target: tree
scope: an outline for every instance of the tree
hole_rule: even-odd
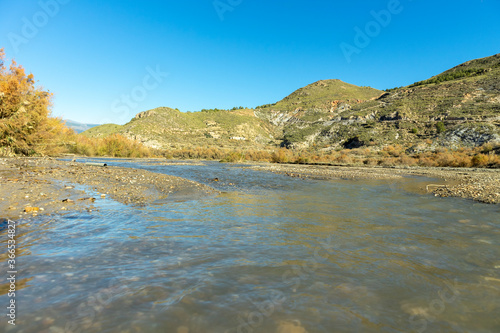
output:
[[[5,55],[3,47],[0,51],[0,146],[4,152],[8,151],[18,154],[26,155],[55,153],[60,147],[59,140],[61,136],[72,132],[57,118],[50,117],[53,94],[40,87],[36,87],[33,74],[26,75],[24,68],[13,60],[8,68],[5,64]]]

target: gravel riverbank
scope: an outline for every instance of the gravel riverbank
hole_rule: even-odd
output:
[[[0,210],[3,218],[16,218],[20,216],[62,213],[73,210],[95,210],[98,200],[113,200],[126,204],[143,205],[159,201],[194,199],[218,192],[208,186],[178,177],[155,173],[138,169],[115,167],[100,167],[46,158],[2,158],[0,162]],[[422,190],[440,197],[459,197],[485,203],[500,204],[500,170],[489,169],[441,168],[409,168],[399,167],[393,168],[371,167],[273,164],[251,164],[251,169],[282,174],[292,177],[320,179],[346,179],[351,180],[378,179],[397,180],[409,176],[421,176],[438,179],[438,181],[430,183]]]
[[[459,197],[485,203],[496,204],[500,203],[500,169],[447,168],[399,167],[371,167],[337,166],[301,165],[289,164],[262,164],[249,167],[254,170],[267,171],[287,175],[292,177],[322,179],[399,179],[406,176],[421,176],[440,179],[439,184],[429,183],[426,187],[426,191],[440,197]]]
[[[114,167],[103,167],[43,158],[5,158],[0,160],[0,210],[3,218],[16,218],[20,216],[62,213],[72,210],[95,210],[95,201],[112,199],[122,203],[143,205],[160,200],[182,200],[195,198],[217,193],[214,189],[204,185],[178,177],[170,176],[137,169]]]

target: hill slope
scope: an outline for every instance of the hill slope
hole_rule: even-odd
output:
[[[111,124],[104,125],[87,130],[84,134],[90,137],[104,136],[115,133],[119,133],[125,136],[142,142],[151,148],[187,148],[199,146],[246,147],[264,148],[273,138],[274,130],[271,125],[254,116],[253,111],[248,109],[228,111],[190,112],[185,113],[166,107],[162,107],[139,113],[128,123],[122,126]]]
[[[266,105],[256,109],[265,109],[283,111],[305,111],[309,110],[314,111],[328,111],[333,112],[342,103],[351,103],[355,104],[364,101],[376,98],[383,94],[383,92],[369,87],[360,87],[336,79],[332,80],[321,80],[299,89],[294,92],[280,101],[271,105]]]
[[[302,120],[307,121],[316,121],[325,120],[331,118],[333,114],[350,109],[354,105],[379,97],[385,92],[369,87],[360,87],[350,84],[334,79],[336,80],[321,80],[299,89],[294,92],[277,103],[261,106],[256,108],[256,115],[263,119],[265,119],[277,126],[282,126]]]
[[[425,141],[431,141],[431,146],[477,146],[488,142],[500,140],[499,130],[500,114],[500,54],[491,57],[469,61],[432,78],[406,87],[395,89],[374,100],[361,103],[337,113],[331,120],[325,121],[321,120],[297,123],[284,129],[284,141],[287,146],[304,147],[314,144],[324,147],[339,146],[348,146],[355,142],[355,146],[365,145],[390,144],[417,145]]]

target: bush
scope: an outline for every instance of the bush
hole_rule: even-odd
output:
[[[144,157],[150,157],[154,155],[151,149],[135,141],[129,139],[118,134],[115,134],[105,138],[91,138],[81,135],[74,135],[73,138],[74,143],[69,147],[70,152],[75,154],[89,156],[123,157],[131,157],[135,158]]]
[[[279,150],[272,153],[271,156],[271,162],[276,163],[286,163],[290,161],[290,156],[289,152],[285,149],[279,149]]]
[[[301,155],[300,155],[295,159],[295,163],[300,164],[305,164],[309,163],[309,157]]]
[[[242,162],[244,159],[244,154],[240,152],[234,151],[232,151],[226,155],[220,162],[231,162],[229,163]]]
[[[488,155],[480,154],[473,156],[471,162],[472,166],[477,167],[483,167],[487,165],[489,161]]]
[[[61,119],[50,117],[52,102],[52,94],[36,86],[33,74],[26,75],[24,69],[13,61],[9,67],[5,67],[5,52],[0,48],[0,146],[6,151],[10,151],[16,154],[29,155],[51,155],[60,153],[64,149],[61,145],[61,138],[73,131],[64,126]]]
[[[437,122],[435,125],[438,133],[441,133],[445,131],[446,130],[445,126],[443,122]]]

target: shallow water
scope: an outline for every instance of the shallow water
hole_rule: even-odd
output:
[[[451,198],[439,198],[406,190],[426,184],[426,180],[411,177],[401,182],[373,181],[356,182],[303,180],[245,169],[232,165],[205,162],[201,165],[161,165],[113,160],[109,164],[136,167],[181,176],[208,184],[222,191],[221,195],[196,200],[159,202],[147,207],[126,206],[107,199],[96,203],[99,211],[18,220],[18,310],[17,327],[7,326],[5,318],[0,321],[0,331],[40,332],[278,332],[500,332],[500,249],[499,206],[482,204]],[[6,251],[7,235],[5,229],[0,235],[3,255]],[[0,307],[4,309],[9,301],[4,291],[0,298]]]

